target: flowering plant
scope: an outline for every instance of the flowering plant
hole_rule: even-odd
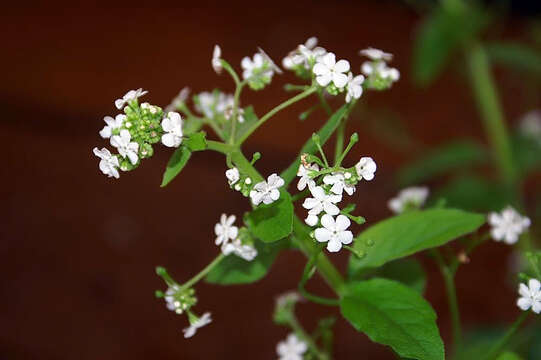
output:
[[[400,78],[399,71],[389,65],[393,55],[374,48],[361,50],[360,55],[368,58],[360,66],[361,75],[353,72],[350,62],[317,45],[317,39],[311,38],[287,55],[282,62],[284,68],[295,73],[304,83],[286,85],[285,89],[296,94],[259,117],[252,106],[241,106],[241,94],[247,88],[256,91],[262,90],[283,70],[260,48],[254,56],[241,59],[242,76],[222,56],[221,48],[216,45],[210,61],[217,74],[229,73],[235,85],[234,93],[230,94],[217,90],[201,92],[193,97],[193,112],[189,105],[189,90],[184,88],[166,109],[139,100],[148,92],[139,89],[130,91],[114,102],[122,114],[104,119],[106,125],[99,133],[117,152],[94,148],[102,174],[118,179],[121,172],[131,171],[140,166],[143,159],[152,157],[156,144],[175,149],[163,175],[162,186],[168,185],[183,170],[195,152],[213,151],[224,155],[226,168],[215,171],[225,173],[224,186],[245,197],[248,210],[242,216],[222,214],[214,229],[218,255],[201,271],[187,281],[178,281],[161,266],[156,271],[166,284],[166,291],[156,291],[156,297],[164,299],[168,309],[187,318],[189,326],[184,329],[184,338],[192,337],[201,328],[212,322],[211,313],[198,315],[196,285],[200,280],[223,285],[252,283],[263,278],[280,252],[286,249],[298,250],[307,256],[307,262],[296,292],[289,292],[277,298],[274,316],[275,323],[290,328],[291,334],[275,348],[280,359],[332,359],[332,327],[335,319],[323,318],[313,333],[305,330],[295,315],[295,307],[301,299],[339,308],[342,315],[354,328],[368,336],[372,341],[386,345],[402,358],[429,360],[444,360],[445,352],[433,309],[423,296],[422,270],[411,256],[426,251],[440,264],[449,288],[457,269],[474,247],[490,237],[512,245],[528,232],[530,220],[509,207],[501,213],[491,213],[488,218],[491,229],[482,228],[487,215],[447,207],[442,202],[424,207],[430,191],[422,186],[402,190],[388,205],[395,215],[374,224],[367,224],[348,197],[357,191],[368,191],[377,171],[376,154],[367,154],[359,159],[348,159],[348,155],[359,139],[354,132],[345,145],[346,122],[365,91],[386,91]],[[301,114],[303,120],[320,108],[329,118],[305,143],[290,166],[283,170],[263,175],[254,166],[262,154],[256,152],[249,158],[242,152],[242,144],[258,129],[282,110],[311,96],[317,104]],[[522,311],[541,312],[540,253],[529,252],[531,271],[522,275],[527,284],[521,284],[517,304]],[[315,295],[305,288],[315,271],[320,274],[336,295],[331,298]],[[351,252],[347,274],[340,273],[330,259],[335,252]],[[462,253],[445,258],[438,249],[458,240],[468,249]],[[324,146],[334,134],[336,145],[332,158]],[[333,109],[328,99],[338,97],[341,104]],[[206,126],[215,134],[211,137],[203,130]],[[500,346],[491,353],[495,356],[502,350]],[[304,215],[297,218],[295,208]],[[450,301],[457,301],[451,292]]]

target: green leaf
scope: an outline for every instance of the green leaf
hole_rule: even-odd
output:
[[[216,266],[206,277],[206,281],[210,283],[223,285],[244,284],[252,283],[257,281],[264,277],[268,272],[280,250],[285,249],[286,242],[279,242],[271,244],[266,244],[255,239],[254,244],[258,252],[258,254],[255,259],[251,261],[247,261],[233,254],[229,255]]]
[[[245,221],[252,235],[266,243],[277,241],[287,236],[292,232],[293,220],[293,206],[290,195],[285,191],[280,191],[280,199],[268,205],[262,204],[245,216]]]
[[[505,65],[518,70],[523,70],[535,75],[541,76],[541,53],[525,45],[517,43],[507,42],[509,43],[490,43],[485,46],[489,58],[495,63]]]
[[[347,106],[345,105],[338,109],[320,129],[317,133],[319,136],[321,145],[322,147],[334,132],[347,112]],[[295,161],[285,170],[279,175],[285,180],[285,188],[295,178],[300,164],[300,155],[305,154],[303,153],[314,154],[317,150],[317,148],[311,137],[303,146]]]
[[[162,179],[161,187],[164,187],[170,182],[179,174],[186,164],[191,156],[191,152],[186,146],[182,146],[177,148],[170,159],[168,163]]]
[[[482,11],[471,7],[468,9],[447,9],[443,7],[438,7],[433,13],[429,15],[419,29],[414,43],[413,56],[413,76],[415,81],[421,85],[426,85],[433,81],[442,71],[446,65],[450,60],[451,55],[460,49],[461,45],[470,40],[487,24],[487,15]]]
[[[385,279],[376,278],[370,280],[351,284],[348,292],[342,299],[340,305],[342,315],[359,331],[364,332],[371,340],[391,347],[399,356],[410,359],[427,360],[444,360],[444,346],[436,322],[436,315],[428,302],[417,292],[397,282]]]
[[[349,268],[349,276],[356,276],[365,269],[376,268],[392,260],[405,257],[426,249],[437,247],[474,231],[480,227],[485,221],[484,215],[466,212],[454,209],[429,209],[431,210],[409,212],[382,221],[370,227],[361,233],[355,240],[354,249],[365,253],[364,258],[358,258],[354,255],[350,257]]]
[[[185,141],[185,145],[192,151],[201,151],[206,149],[207,148],[206,137],[206,132],[202,131],[190,135]]]
[[[375,276],[397,281],[411,288],[421,294],[424,293],[426,285],[426,275],[420,263],[416,259],[410,258],[401,259],[388,263],[377,269]]]
[[[514,160],[515,160],[517,169],[521,175],[525,177],[528,173],[541,167],[541,156],[539,156],[541,149],[541,144],[537,138],[525,136],[521,134],[514,134],[511,138],[511,142],[513,149]]]
[[[447,184],[433,193],[432,200],[427,204],[430,206],[441,199],[445,199],[447,207],[456,208],[468,211],[477,211],[481,212],[498,211],[511,202],[512,193],[506,189],[504,185],[476,176],[461,176],[453,179]]]
[[[407,186],[424,182],[432,179],[438,176],[471,166],[482,164],[487,158],[485,149],[476,143],[464,140],[446,144],[434,150],[412,163],[402,168],[398,174],[398,180],[401,186]]]
[[[495,359],[498,360],[522,360],[522,358],[516,354],[511,352],[507,352],[503,353]]]

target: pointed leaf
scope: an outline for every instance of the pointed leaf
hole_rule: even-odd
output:
[[[186,146],[182,146],[177,148],[171,157],[168,163],[162,179],[161,187],[164,187],[170,182],[179,174],[186,164],[191,156],[191,152]]]

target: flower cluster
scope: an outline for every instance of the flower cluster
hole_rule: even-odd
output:
[[[365,86],[370,89],[379,90],[385,90],[392,86],[393,83],[399,80],[400,74],[398,70],[388,66],[387,62],[391,61],[393,56],[390,54],[378,49],[368,48],[358,52],[363,56],[368,57],[370,60],[363,63],[361,67],[361,72],[367,77],[366,79]]]
[[[257,53],[251,58],[247,56],[242,59],[241,64],[243,71],[242,75],[244,80],[247,82],[251,89],[256,90],[260,90],[270,83],[275,72],[276,73],[282,73],[281,69],[276,65],[273,61],[263,50],[259,48]]]
[[[165,294],[164,298],[166,302],[166,306],[169,310],[173,311],[178,314],[182,314],[184,312],[188,310],[197,303],[197,299],[195,296],[195,292],[193,288],[191,288],[184,290],[177,284],[171,284],[168,288]]]
[[[243,228],[239,229],[233,225],[236,219],[235,215],[228,216],[225,214],[221,214],[220,222],[215,225],[215,231],[216,237],[215,244],[221,246],[221,250],[224,255],[234,254],[242,258],[247,261],[252,261],[257,255],[257,251],[251,243],[250,243],[247,229]]]
[[[307,186],[312,196],[305,199],[302,206],[309,211],[305,221],[311,227],[317,227],[314,232],[315,239],[319,242],[327,242],[327,251],[338,252],[343,246],[351,243],[353,238],[352,232],[347,230],[351,223],[348,217],[341,214],[338,205],[343,200],[343,194],[351,195],[355,192],[357,183],[363,179],[369,181],[373,179],[377,166],[371,157],[362,157],[354,167],[347,169],[343,168],[335,169],[324,169],[320,170],[318,165],[309,163],[304,158],[299,167],[297,174],[300,178],[297,185],[298,190],[302,192]]]
[[[531,222],[529,218],[521,215],[512,207],[508,206],[499,213],[492,212],[488,216],[488,221],[491,226],[491,234],[494,240],[499,241],[503,241],[507,244],[513,244],[517,242],[521,234],[530,226]]]
[[[323,48],[317,46],[318,40],[316,37],[310,37],[305,43],[300,45],[294,50],[290,52],[287,56],[283,58],[282,63],[283,67],[288,70],[294,71],[297,76],[306,79],[310,79],[312,75],[312,69],[315,63],[328,52]]]
[[[234,105],[234,96],[231,94],[224,93],[216,89],[211,92],[200,92],[194,99],[196,111],[208,118],[216,121],[220,124],[226,123],[230,119]],[[243,123],[244,119],[242,115],[244,112],[242,108],[239,108],[238,122]]]
[[[520,296],[517,301],[517,305],[521,310],[526,311],[530,309],[537,314],[541,314],[541,282],[538,280],[533,278],[529,280],[528,285],[521,283],[518,290]]]
[[[288,335],[286,340],[282,341],[277,344],[276,351],[279,357],[279,360],[303,360],[303,354],[308,350],[308,346],[305,342],[300,340],[294,333]]]
[[[239,172],[238,168],[235,167],[228,169],[225,173],[228,183],[234,190],[241,192],[244,196],[248,196],[253,187],[252,180],[249,176],[241,176],[240,172]]]
[[[429,189],[426,187],[410,187],[404,189],[399,192],[397,196],[389,200],[388,205],[389,209],[396,214],[402,213],[406,211],[413,210],[421,208],[424,204],[429,194]]]
[[[125,114],[118,114],[113,118],[107,115],[104,119],[106,125],[99,133],[102,138],[109,139],[110,143],[119,153],[114,155],[106,148],[93,148],[94,154],[100,158],[99,169],[109,177],[119,178],[118,170],[129,171],[139,166],[141,159],[152,157],[154,151],[152,145],[159,142],[168,147],[178,147],[182,142],[182,119],[179,113],[173,112],[164,113],[161,108],[147,103],[139,104],[138,98],[147,93],[141,89],[128,91],[122,98],[115,100],[115,107],[123,110]]]

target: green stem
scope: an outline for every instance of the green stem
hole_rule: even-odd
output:
[[[470,69],[470,80],[485,129],[494,152],[494,156],[502,178],[510,186],[514,185],[516,176],[511,147],[503,115],[493,77],[491,73],[490,64],[484,48],[479,44],[475,44],[466,50]]]
[[[240,95],[243,88],[245,84],[245,82],[238,82],[240,83],[236,83],[236,89],[234,95],[233,114],[231,120],[232,121],[231,126],[231,132],[229,141],[230,145],[235,143],[235,139],[236,125],[238,121],[238,111]]]
[[[258,128],[262,125],[269,119],[273,116],[280,111],[297,102],[317,91],[317,87],[311,87],[278,105],[272,109],[266,114],[245,133],[243,135],[237,142],[237,146],[239,146]]]
[[[342,153],[343,148],[344,144],[345,128],[346,122],[344,118],[340,123],[337,129],[336,136],[335,152],[334,157],[334,162],[335,166],[340,164],[338,161]]]
[[[492,360],[501,352],[504,347],[509,341],[529,315],[529,311],[522,312],[509,329],[495,345],[489,350],[488,355],[483,359],[488,360]]]
[[[217,257],[202,270],[197,274],[181,286],[181,291],[190,288],[194,285],[204,277],[216,266],[225,258],[224,254],[220,253]]]
[[[214,151],[227,155],[234,151],[236,149],[232,146],[221,142],[211,140],[207,140],[206,142],[207,144],[207,148]]]
[[[319,349],[313,340],[311,336],[307,334],[303,327],[300,324],[294,314],[289,320],[289,325],[298,336],[307,343],[308,346],[316,356],[319,360],[327,360],[328,356],[324,352]]]
[[[431,251],[439,267],[441,273],[443,277],[447,295],[451,316],[453,332],[453,337],[456,350],[461,347],[462,338],[462,334],[459,309],[456,292],[456,289],[454,281],[454,276],[449,267],[447,266],[437,248]]]

